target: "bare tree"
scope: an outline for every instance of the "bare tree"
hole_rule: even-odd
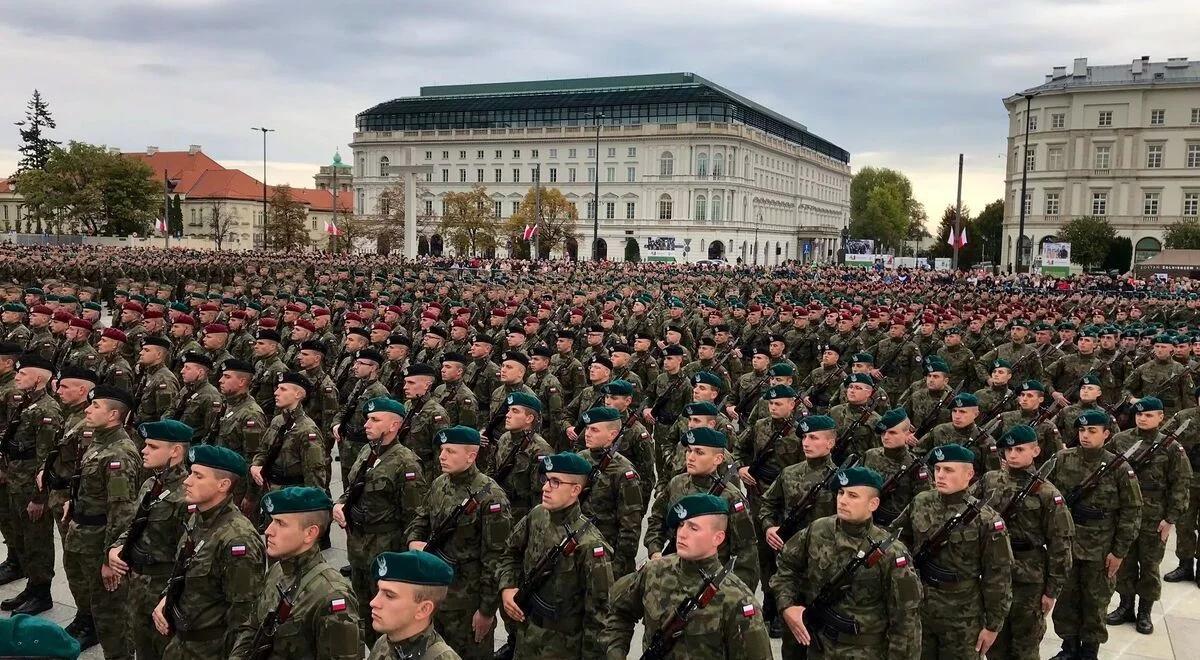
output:
[[[358,240],[375,240],[378,253],[386,254],[393,250],[404,250],[404,229],[405,181],[400,179],[379,193],[373,213],[360,213],[350,216],[342,216],[342,221],[337,224],[341,232],[336,249],[350,251]],[[429,217],[423,213],[419,213],[417,217],[418,224]],[[418,186],[417,196],[428,193],[425,188]]]
[[[205,210],[207,217],[207,236],[213,240],[217,250],[222,250],[226,242],[233,238],[238,221],[227,205],[223,200],[213,200]]]

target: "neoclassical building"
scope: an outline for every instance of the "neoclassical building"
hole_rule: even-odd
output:
[[[788,259],[829,260],[836,251],[841,230],[849,224],[849,152],[809,132],[805,126],[692,73],[673,73],[598,78],[422,87],[418,96],[386,101],[359,114],[352,144],[355,212],[376,214],[378,194],[395,181],[393,165],[404,160],[426,168],[419,198],[419,233],[434,252],[450,249],[437,233],[443,195],[485,185],[497,219],[510,217],[540,172],[541,186],[560,189],[579,212],[577,240],[567,248],[568,255],[586,258],[593,253],[593,224],[598,180],[599,240],[594,244],[602,258],[624,259],[626,240],[636,240],[645,259],[649,239],[674,238],[676,260],[691,261],[712,258],[774,264]]]
[[[1088,215],[1106,216],[1120,235],[1132,239],[1135,264],[1161,251],[1164,229],[1175,221],[1200,215],[1200,62],[1176,57],[1157,63],[1144,56],[1129,64],[1092,66],[1085,57],[1076,59],[1072,67],[1055,67],[1042,84],[1012,95],[1003,101],[1009,117],[1002,266],[1015,268],[1023,165],[1028,168],[1025,201],[1025,247],[1033,251],[1026,261],[1039,258],[1041,243],[1054,241],[1058,228],[1071,218]],[[1028,151],[1024,149],[1028,126]]]

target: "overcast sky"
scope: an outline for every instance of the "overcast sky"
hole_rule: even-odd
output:
[[[1092,64],[1127,63],[1138,56],[1200,58],[1194,27],[1200,24],[1200,3],[1193,0],[1125,1],[1012,0],[1004,3],[976,0],[709,1],[503,2],[377,0],[256,2],[251,0],[166,0],[69,2],[0,0],[1,89],[0,174],[15,169],[18,121],[35,86],[49,101],[59,128],[52,135],[136,151],[155,144],[165,151],[199,143],[217,161],[261,178],[261,136],[249,127],[265,125],[278,130],[269,137],[269,182],[311,187],[314,170],[339,148],[347,161],[355,114],[383,100],[417,94],[421,85],[521,80],[678,71],[693,71],[801,122],[814,133],[850,150],[854,169],[874,164],[900,169],[913,180],[917,196],[935,218],[954,200],[957,154],[966,154],[964,200],[975,211],[1002,195],[1006,125],[1001,98],[1041,82],[1050,70],[1085,55]]]

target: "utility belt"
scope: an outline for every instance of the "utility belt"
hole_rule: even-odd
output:
[[[1078,524],[1099,521],[1108,519],[1110,513],[1081,503],[1071,509],[1072,519]]]
[[[97,527],[107,525],[107,513],[89,514],[76,513],[74,510],[75,502],[72,502],[72,506],[71,521],[80,526]]]
[[[283,486],[295,486],[304,485],[304,475],[288,475],[285,469],[281,467],[273,465],[267,472],[267,479],[272,485]]]
[[[192,630],[178,630],[174,631],[175,637],[184,642],[205,642],[223,639],[226,633],[226,628],[223,626],[214,626],[214,627]]]
[[[584,630],[582,618],[577,611],[574,616],[569,616],[558,607],[548,602],[538,594],[534,594],[529,605],[529,609],[527,613],[528,619],[532,624],[544,629],[556,632],[574,634]]]
[[[1040,544],[1034,544],[1030,539],[1010,538],[1010,545],[1014,553],[1027,553],[1043,549],[1044,546]]]
[[[365,524],[356,523],[353,525],[354,531],[367,534],[383,534],[392,532],[403,529],[405,525],[400,521],[384,521],[375,523]],[[355,509],[351,515],[353,520],[359,520],[363,514],[359,511]]]
[[[975,588],[977,578],[973,576],[964,576],[944,568],[931,561],[919,567],[919,574],[923,582],[928,585],[943,591],[962,591]]]

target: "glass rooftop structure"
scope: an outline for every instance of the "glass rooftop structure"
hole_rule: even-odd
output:
[[[630,125],[648,123],[710,122],[744,124],[847,164],[849,152],[809,132],[805,126],[690,72],[628,76],[421,87],[420,96],[404,97],[381,103],[356,116],[358,131],[402,131],[590,125],[597,114],[602,114],[601,125]]]

